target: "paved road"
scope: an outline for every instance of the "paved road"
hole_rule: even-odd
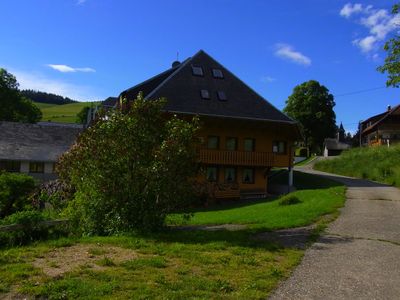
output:
[[[325,234],[307,250],[302,262],[287,281],[282,284],[269,299],[400,299],[400,189],[368,181],[333,175],[315,171],[307,167],[297,169],[304,172],[326,176],[344,183],[348,188],[346,196],[347,200],[339,218],[330,224]]]

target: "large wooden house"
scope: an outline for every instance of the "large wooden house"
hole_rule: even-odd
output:
[[[203,142],[202,147],[199,151],[199,159],[204,168],[204,172],[197,180],[208,182],[213,188],[213,195],[217,198],[262,197],[267,193],[267,180],[270,169],[274,167],[283,167],[291,169],[293,165],[293,144],[299,137],[299,130],[296,122],[277,109],[218,62],[201,50],[192,57],[182,62],[174,62],[171,68],[121,93],[119,99],[134,100],[141,91],[146,99],[157,99],[164,96],[168,101],[165,110],[169,113],[184,117],[198,115],[203,126],[199,135]]]
[[[398,105],[393,108],[389,106],[385,112],[375,115],[360,123],[361,135],[361,141],[362,145],[367,146],[374,146],[385,145],[390,146],[391,144],[400,142],[400,105]]]

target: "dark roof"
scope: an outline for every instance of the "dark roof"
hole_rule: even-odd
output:
[[[400,105],[398,105],[386,111],[386,112],[378,114],[369,118],[366,120],[361,122],[363,130],[362,129],[362,134],[367,134],[374,131],[378,125],[379,125],[385,120],[391,116],[394,115],[399,115],[400,113]]]
[[[118,99],[117,97],[110,97],[106,98],[106,99],[102,101],[101,105],[104,107],[114,107]]]
[[[51,125],[41,124],[35,124],[11,122],[0,122],[0,159],[5,160],[37,161],[50,162],[56,162],[59,156],[68,150],[75,141],[78,135],[83,129],[75,126],[69,126],[65,124],[59,125],[52,123]]]
[[[337,139],[333,138],[326,138],[324,141],[324,143],[325,147],[329,150],[345,150],[350,148],[350,145],[342,142],[339,142]]]
[[[134,100],[139,92],[142,91],[145,98],[150,99],[155,99],[164,97],[168,100],[165,110],[169,112],[202,115],[224,117],[295,123],[295,121],[287,116],[272,105],[243,82],[223,66],[202,50],[178,65],[131,88],[122,92],[120,96],[125,97],[129,100]],[[194,76],[192,73],[192,66],[200,66],[203,70],[204,76]],[[213,78],[212,71],[213,68],[222,70],[224,79]],[[202,99],[200,91],[203,89],[209,90],[210,100]],[[217,94],[218,91],[222,91],[226,94],[227,100],[223,101],[219,100]]]

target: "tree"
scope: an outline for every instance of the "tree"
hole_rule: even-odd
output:
[[[162,226],[167,214],[185,206],[191,198],[191,181],[197,173],[196,158],[196,144],[197,120],[186,121],[173,116],[168,117],[160,111],[167,101],[161,99],[152,101],[144,100],[141,94],[125,111],[117,110],[98,118],[91,127],[82,133],[71,150],[63,155],[59,161],[58,170],[60,178],[72,186],[76,191],[74,198],[69,205],[69,218],[86,233],[109,234],[122,231],[139,230],[156,230]]]
[[[342,123],[341,122],[338,130],[338,140],[341,142],[345,142],[346,140],[346,133]]]
[[[22,96],[21,95],[18,89],[18,83],[14,75],[8,72],[4,69],[0,68],[0,121],[19,121],[32,123],[36,122],[40,120],[42,116],[40,109],[30,100]]]
[[[288,97],[284,111],[290,116],[300,123],[305,139],[306,146],[311,146],[312,151],[318,152],[322,149],[322,145],[325,138],[331,137],[335,137],[337,129],[336,124],[336,116],[333,107],[335,106],[334,97],[325,86],[321,85],[318,81],[310,80],[299,85],[294,88],[292,95]]]
[[[81,124],[85,124],[87,121],[87,116],[90,109],[90,107],[89,106],[85,106],[78,112],[77,117],[77,122]]]
[[[382,73],[388,73],[388,80],[386,81],[386,85],[398,88],[400,85],[400,37],[397,33],[395,36],[387,41],[384,46],[384,50],[387,52],[387,56],[384,64],[376,69]],[[400,4],[395,4],[392,8],[392,14],[398,14],[399,12]]]
[[[78,102],[78,101],[65,97],[58,95],[39,91],[31,90],[21,90],[20,93],[25,97],[35,102],[41,103],[45,103],[59,105],[74,103]]]

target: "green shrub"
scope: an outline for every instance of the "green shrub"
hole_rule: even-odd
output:
[[[86,234],[112,234],[123,231],[144,230],[159,230],[164,224],[167,214],[187,206],[192,193],[192,182],[197,173],[196,156],[196,148],[197,118],[190,122],[173,116],[166,118],[162,110],[166,103],[165,99],[147,101],[140,95],[132,103],[123,103],[127,108],[109,112],[106,118],[99,117],[96,122],[81,134],[73,148],[61,157],[58,166],[58,172],[62,180],[72,185],[76,190],[74,200],[69,202],[67,210],[68,218],[72,220],[74,228]]]
[[[73,197],[73,191],[72,187],[61,181],[57,179],[52,181],[45,182],[38,186],[35,191],[30,197],[33,207],[38,208],[36,209],[44,208],[46,204],[50,204],[52,208],[55,212],[59,212],[67,206],[67,202]]]
[[[44,218],[40,212],[36,211],[21,211],[8,216],[3,219],[1,225],[12,225],[16,224],[21,225],[21,227],[11,231],[5,232],[0,232],[0,240],[2,245],[11,245],[11,246],[27,244],[35,240],[45,238],[47,237],[47,228],[40,223],[44,221]]]
[[[20,225],[20,226],[9,231],[0,231],[0,246],[10,246],[25,245],[37,240],[43,240],[52,237],[58,237],[68,235],[68,225],[59,225],[50,227],[43,222],[47,220],[40,211],[33,210],[24,211],[18,212],[8,216],[1,221],[0,226],[15,225]]]
[[[30,176],[24,174],[14,173],[0,172],[0,219],[19,211],[31,208],[30,202],[28,198],[30,194],[35,189],[35,183],[34,179]]]
[[[302,203],[302,201],[296,196],[292,194],[290,194],[283,196],[279,201],[279,205],[285,206],[288,205],[292,205]]]
[[[299,147],[301,148],[296,148],[295,151],[295,156],[306,157],[308,156],[308,149],[303,147]]]

